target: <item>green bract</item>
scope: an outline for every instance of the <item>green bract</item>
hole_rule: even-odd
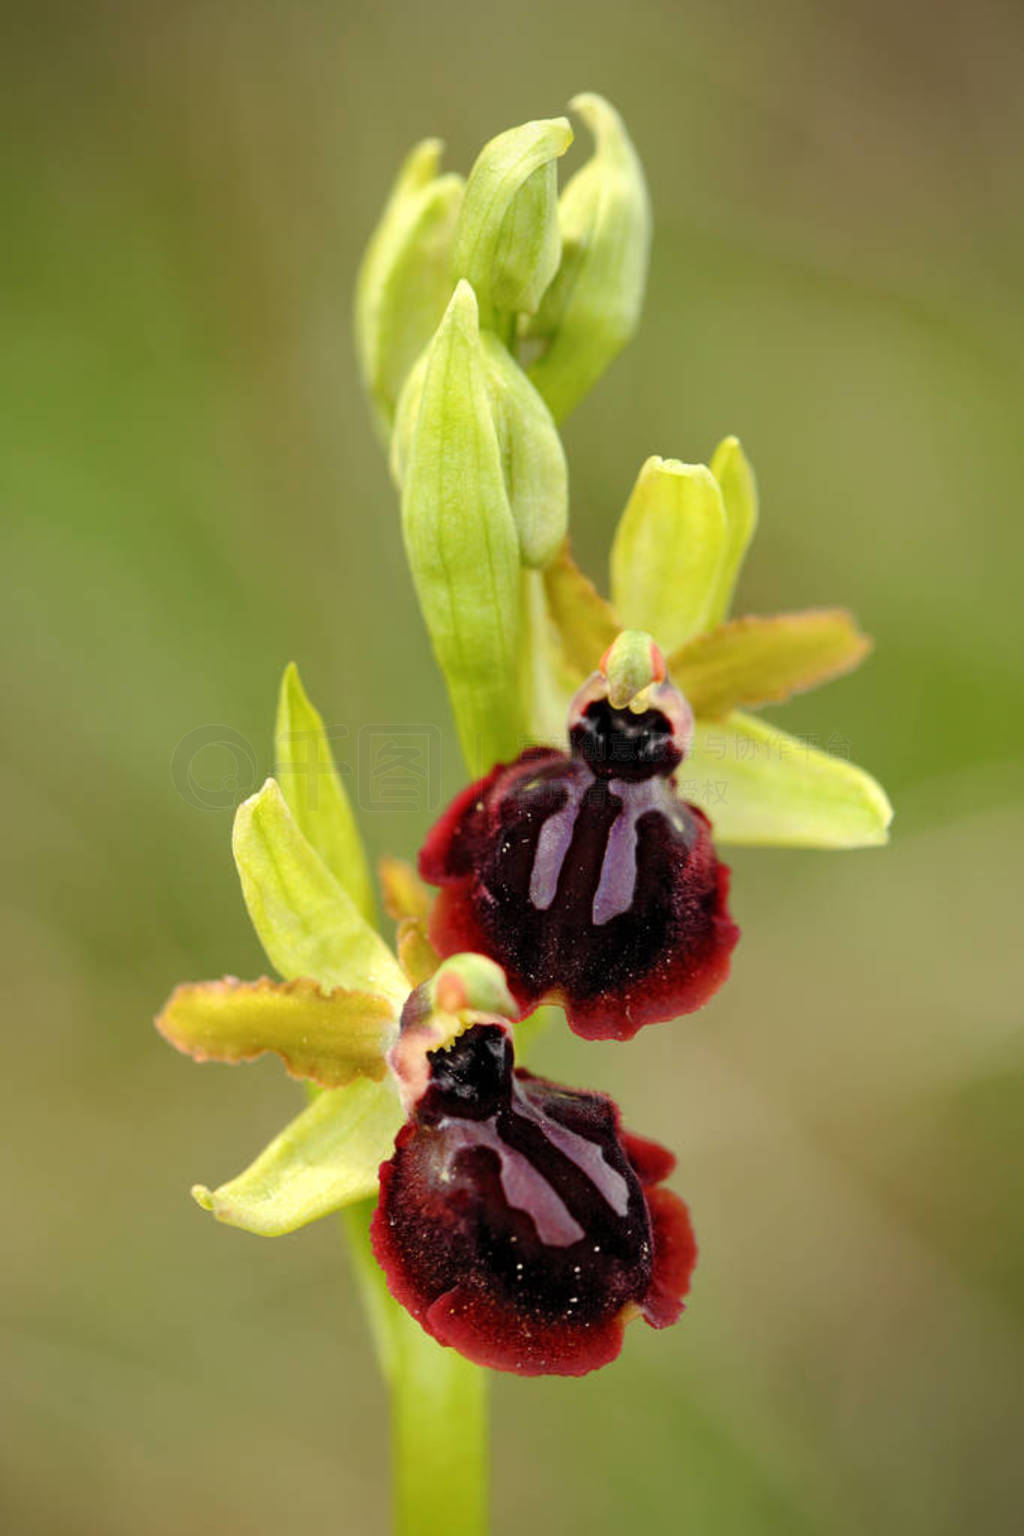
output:
[[[517,685],[520,545],[504,478],[502,450],[494,420],[473,291],[466,281],[460,282],[429,350],[404,473],[402,516],[406,552],[431,640],[447,683],[464,755],[475,773],[516,752],[522,736]]]

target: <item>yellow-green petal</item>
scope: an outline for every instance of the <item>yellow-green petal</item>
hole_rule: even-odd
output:
[[[370,924],[376,919],[373,886],[363,846],[349,798],[337,769],[320,713],[313,707],[304,689],[294,662],[285,671],[280,690],[275,737],[276,773],[284,798],[300,830]]]
[[[291,1076],[312,1081],[326,1088],[339,1088],[362,1076],[380,1080],[386,1073],[386,1054],[398,1032],[394,1004],[377,995],[338,988],[326,994],[313,981],[304,978],[279,984],[265,977],[253,983],[227,977],[218,981],[178,985],[156,1021],[156,1028],[172,1045],[198,1062],[238,1063],[251,1061],[268,1051],[279,1055]]]
[[[391,1155],[394,1139],[405,1117],[390,1075],[378,1083],[362,1078],[345,1087],[323,1092],[277,1136],[242,1174],[213,1191],[199,1184],[191,1191],[197,1202],[222,1222],[265,1236],[282,1235],[376,1192],[380,1164]]]
[[[517,753],[522,737],[518,691],[519,542],[506,490],[481,348],[476,301],[471,286],[463,281],[458,287],[430,348],[405,471],[402,501],[403,530],[409,562],[431,641],[446,681],[465,758],[474,777]]]
[[[259,792],[238,806],[231,843],[250,917],[270,961],[284,978],[309,977],[327,991],[339,986],[379,993],[401,1008],[408,990],[398,962],[300,831],[276,782],[270,778]]]
[[[735,844],[830,848],[851,848],[885,844],[893,811],[883,789],[869,773],[840,757],[833,756],[752,716],[737,712],[721,721],[698,722],[692,749],[676,775],[677,787],[682,797],[701,806],[710,817],[716,841]]]
[[[854,669],[871,649],[871,642],[861,633],[851,613],[840,609],[821,609],[763,617],[747,616],[735,619],[688,642],[669,658],[668,667],[673,683],[683,691],[698,717],[722,717],[738,707],[777,702]]]
[[[644,463],[615,534],[611,556],[611,596],[623,627],[648,630],[667,655],[707,627],[726,546],[726,513],[718,481],[707,467],[653,456]]]
[[[753,470],[737,437],[729,436],[720,443],[711,460],[711,470],[720,486],[725,510],[727,530],[724,553],[708,608],[705,628],[718,624],[727,615],[744,557],[756,529],[758,518],[758,492]]]
[[[566,543],[554,560],[544,571],[544,584],[549,613],[558,633],[567,662],[584,678],[596,670],[601,658],[622,628],[613,608],[598,592],[594,585],[576,564]]]

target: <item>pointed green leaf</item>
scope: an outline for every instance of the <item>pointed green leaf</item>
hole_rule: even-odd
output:
[[[893,811],[882,788],[868,773],[839,757],[832,756],[755,718],[738,712],[721,721],[698,723],[693,747],[677,774],[677,787],[682,797],[700,805],[711,818],[715,840],[727,843],[828,848],[851,848],[885,843]]]
[[[379,1081],[386,1073],[385,1057],[397,1034],[396,1009],[386,997],[338,988],[327,994],[307,978],[279,984],[265,977],[253,983],[228,978],[218,981],[178,985],[156,1022],[157,1029],[172,1045],[198,1062],[246,1063],[269,1051],[280,1056],[290,1076],[313,1081],[325,1088],[338,1088],[364,1075]]]
[[[430,349],[406,470],[402,501],[403,529],[410,566],[432,644],[446,681],[465,758],[473,776],[517,754],[522,735],[517,684],[519,542],[507,495],[481,350],[476,301],[469,284],[460,283]]]
[[[668,666],[673,682],[684,692],[697,717],[721,717],[740,705],[752,706],[779,701],[854,669],[871,649],[871,643],[859,630],[851,614],[841,609],[823,609],[762,617],[745,615],[688,642],[670,657]]]
[[[362,1078],[345,1087],[323,1092],[275,1138],[244,1173],[213,1191],[199,1184],[192,1189],[194,1199],[220,1221],[264,1236],[282,1235],[377,1191],[379,1165],[392,1154],[394,1139],[405,1117],[390,1075],[378,1083]]]
[[[615,534],[611,556],[612,601],[624,627],[648,630],[667,655],[706,627],[726,544],[726,516],[719,484],[707,467],[654,456],[644,463]]]
[[[484,146],[469,176],[456,228],[452,258],[453,276],[466,279],[474,288],[488,325],[496,313],[533,313],[559,265],[562,243],[558,226],[555,160],[565,152],[574,136],[566,118],[530,122],[500,134]]]
[[[720,486],[725,509],[727,530],[724,554],[706,616],[705,629],[718,624],[728,612],[743,560],[757,526],[758,516],[758,492],[753,470],[737,437],[729,436],[720,443],[712,458],[711,470]]]
[[[651,225],[649,198],[641,164],[618,112],[604,99],[596,94],[583,94],[573,99],[570,107],[581,116],[596,140],[594,155],[568,182],[558,203],[562,241],[562,262],[526,334],[547,343],[544,352],[527,370],[558,421],[564,418],[598,379],[633,334],[641,312],[648,265]]]
[[[430,138],[414,148],[403,165],[379,223],[369,243],[357,279],[355,302],[356,337],[362,373],[386,441],[402,382],[436,328],[451,293],[451,249],[464,183],[459,175],[438,176],[442,143]]]
[[[294,662],[285,671],[280,690],[275,737],[276,775],[287,804],[301,832],[371,925],[375,919],[375,903],[371,876],[350,801],[336,767],[322,718],[307,697]]]
[[[576,564],[567,543],[544,572],[544,586],[551,618],[558,632],[566,659],[584,678],[596,670],[602,656],[615,639],[622,627],[612,607],[597,591],[594,585]]]
[[[566,536],[569,514],[567,465],[561,440],[547,405],[499,339],[491,333],[482,333],[482,344],[503,467],[506,490],[519,537],[522,564],[542,569],[553,558]]]
[[[327,991],[339,986],[380,993],[401,1008],[408,990],[399,965],[385,943],[371,927],[299,829],[276,782],[269,778],[261,790],[238,807],[233,832],[233,851],[250,917],[271,963],[286,980],[309,976]]]

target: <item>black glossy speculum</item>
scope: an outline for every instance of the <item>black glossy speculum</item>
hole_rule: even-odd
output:
[[[615,709],[606,698],[591,701],[570,729],[571,756],[585,762],[596,776],[637,782],[655,776],[669,776],[682,762],[683,753],[675,738],[672,723],[662,710],[653,707],[636,714],[629,709]]]

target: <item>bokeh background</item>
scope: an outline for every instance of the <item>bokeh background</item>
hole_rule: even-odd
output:
[[[8,6],[0,51],[5,272],[0,419],[3,514],[3,988],[0,1525],[14,1536],[386,1531],[385,1409],[334,1221],[273,1242],[218,1227],[188,1200],[188,1184],[235,1173],[301,1101],[276,1067],[196,1069],[157,1040],[149,1020],[176,979],[264,970],[229,862],[230,807],[268,772],[276,682],[292,657],[341,740],[373,851],[413,852],[431,818],[428,804],[377,806],[356,772],[362,727],[434,727],[442,791],[456,789],[461,767],[403,563],[393,494],[358,389],[348,315],[355,267],[395,166],[412,140],[438,132],[461,169],[490,134],[598,88],[624,111],[649,172],[658,228],[643,332],[568,425],[577,551],[596,572],[638,464],[651,452],[699,460],[727,430],[740,433],[760,474],[764,520],[739,594],[741,611],[847,601],[878,641],[862,673],[772,714],[792,729],[837,741],[884,780],[898,808],[891,849],[850,855],[738,851],[732,861],[743,938],[730,987],[700,1016],[646,1032],[627,1049],[549,1038],[546,1069],[615,1092],[635,1126],[674,1145],[704,1251],[688,1315],[667,1335],[635,1327],[617,1366],[582,1382],[496,1383],[495,1531],[914,1536],[1018,1532],[1024,1487],[1024,1069],[1020,987],[1022,443],[1024,12],[1009,0],[861,0],[449,3],[125,3]]]

